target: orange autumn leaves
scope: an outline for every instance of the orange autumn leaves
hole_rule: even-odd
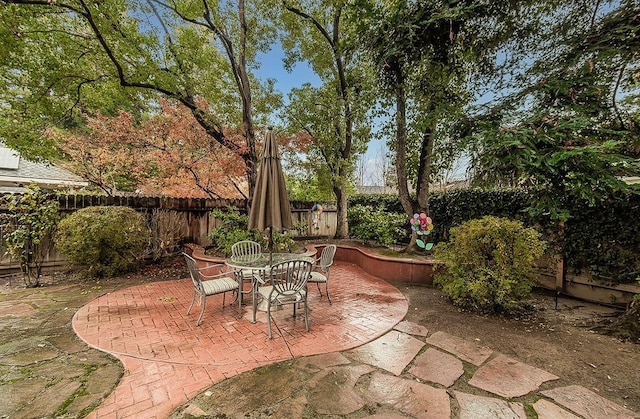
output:
[[[243,198],[247,196],[246,168],[241,158],[212,139],[196,121],[185,107],[172,105],[166,101],[160,101],[161,112],[147,118],[141,122],[122,110],[115,118],[101,115],[87,117],[87,128],[84,132],[71,134],[51,133],[59,140],[60,148],[66,156],[65,166],[109,195],[125,192],[134,192],[147,196],[166,196],[200,198]],[[224,134],[243,147],[244,138],[238,130],[229,130]]]

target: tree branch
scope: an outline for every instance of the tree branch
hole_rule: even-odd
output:
[[[327,41],[331,47],[335,55],[337,53],[336,46],[331,36],[319,22],[314,18],[308,14],[299,9],[294,7],[287,4],[286,0],[282,2],[284,8],[310,22],[315,26],[321,34]]]

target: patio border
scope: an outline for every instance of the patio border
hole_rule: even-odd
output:
[[[391,282],[415,284],[432,286],[435,261],[404,258],[395,258],[376,254],[365,249],[352,246],[337,244],[335,259],[356,264],[365,272]],[[205,255],[204,248],[194,243],[188,243],[183,246],[202,267],[212,264],[224,263],[224,258]],[[325,244],[310,244],[305,246],[306,250],[305,255],[313,258],[324,248]]]

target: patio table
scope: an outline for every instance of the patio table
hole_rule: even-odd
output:
[[[308,256],[302,254],[290,253],[261,253],[253,255],[243,255],[233,256],[225,260],[225,264],[235,270],[252,270],[254,274],[251,281],[252,305],[253,318],[251,322],[256,324],[256,313],[258,308],[257,295],[258,285],[266,283],[266,276],[272,266],[284,262],[296,260],[307,260],[313,263],[314,259]],[[239,298],[242,299],[242,292],[240,292]],[[242,301],[239,302],[241,307]]]

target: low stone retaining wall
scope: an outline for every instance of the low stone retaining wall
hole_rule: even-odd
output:
[[[335,259],[356,264],[367,273],[391,282],[433,285],[434,262],[426,260],[395,258],[379,255],[361,248],[343,245],[337,245]],[[224,263],[224,258],[210,256],[205,254],[204,248],[195,244],[185,244],[185,251],[191,255],[198,262],[199,266],[204,267],[214,264]],[[325,245],[306,245],[305,256],[318,257]]]
[[[397,282],[415,284],[433,285],[434,261],[428,260],[401,258],[396,258],[380,255],[363,248],[341,245],[338,244],[335,259],[356,264],[367,273],[392,282]]]

